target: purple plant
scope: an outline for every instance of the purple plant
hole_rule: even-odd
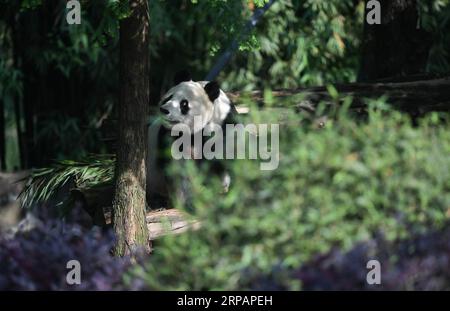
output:
[[[45,223],[39,223],[29,230],[20,230],[11,237],[0,237],[0,290],[115,290],[132,289],[139,284],[125,284],[123,278],[124,273],[132,266],[130,258],[114,258],[110,252],[114,242],[112,232],[103,232],[99,229],[85,230],[76,225],[65,225],[60,221],[49,221]],[[69,285],[66,281],[66,275],[71,269],[66,268],[67,262],[71,260],[79,260],[81,268],[81,285]]]
[[[303,289],[310,290],[450,290],[450,227],[444,231],[428,233],[394,243],[385,241],[383,238],[379,237],[370,241],[358,244],[349,251],[345,253],[336,248],[330,252],[319,256],[304,265],[294,273],[295,277],[302,281]],[[365,266],[370,259],[377,259],[381,265],[381,285],[369,285],[366,281],[366,276],[369,270]]]

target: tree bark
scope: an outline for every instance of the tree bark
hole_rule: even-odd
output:
[[[362,47],[362,53],[361,64],[358,79],[359,82],[373,81],[384,78],[398,76],[417,74],[425,72],[429,52],[432,43],[431,36],[421,29],[417,4],[416,0],[379,0],[381,5],[381,24],[370,25],[364,19],[364,33]]]
[[[16,128],[16,132],[18,144],[19,156],[20,162],[19,169],[23,169],[26,168],[26,155],[24,143],[24,134],[22,128],[22,103],[20,98],[16,93],[13,97],[14,103],[14,108]],[[12,42],[13,64],[14,68],[20,68],[17,52],[17,36],[16,31],[14,25],[14,19],[11,23]]]
[[[0,97],[0,171],[6,171],[6,138],[5,131],[6,127],[5,118],[5,109],[3,100]]]
[[[129,17],[120,21],[120,79],[119,118],[119,134],[116,170],[116,184],[113,205],[113,224],[117,240],[115,251],[116,256],[132,255],[135,250],[143,247],[146,251],[150,251],[147,226],[145,221],[146,179],[145,159],[146,155],[146,120],[148,113],[149,91],[148,73],[149,67],[149,55],[148,42],[149,28],[147,0],[130,0],[130,7],[132,12]]]

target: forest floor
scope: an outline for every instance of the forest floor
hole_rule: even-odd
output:
[[[24,186],[24,182],[20,181],[30,173],[27,171],[20,171],[15,173],[0,173],[0,233],[4,232],[10,229],[18,224],[20,220],[24,217],[24,213],[21,208],[18,200],[17,199]]]

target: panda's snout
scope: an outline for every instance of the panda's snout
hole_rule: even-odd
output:
[[[169,110],[166,109],[162,107],[160,107],[160,111],[164,114],[168,115],[169,114]]]

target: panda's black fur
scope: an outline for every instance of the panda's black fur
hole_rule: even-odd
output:
[[[147,163],[147,199],[151,208],[167,207],[171,198],[176,195],[188,204],[190,192],[188,185],[188,181],[184,180],[179,185],[182,189],[175,189],[176,185],[169,179],[168,168],[173,160],[170,151],[172,143],[179,137],[172,137],[170,128],[157,124],[149,128],[149,155]],[[216,110],[220,104],[224,109],[228,103],[229,109],[225,118],[220,117],[220,123],[224,136],[223,142],[226,143],[226,132],[225,128],[227,124],[235,124],[237,112],[233,104],[220,88],[218,83],[214,81],[210,82],[193,82],[189,74],[185,71],[177,74],[174,81],[174,86],[171,90],[185,82],[191,83],[196,83],[203,86],[204,91]],[[196,166],[206,165],[212,175],[223,179],[225,189],[228,189],[229,177],[225,170],[224,160],[212,159],[214,160],[199,159],[195,159]],[[160,107],[164,114],[169,112],[161,107],[171,101],[173,96],[165,96],[161,98]],[[208,137],[203,136],[203,145],[206,141]],[[181,106],[179,109],[182,117],[183,111]],[[203,135],[204,128],[201,128],[201,135]],[[194,141],[192,133],[191,142]],[[217,119],[213,123],[218,124]],[[198,89],[198,84],[194,86]],[[202,99],[206,104],[206,99]]]

